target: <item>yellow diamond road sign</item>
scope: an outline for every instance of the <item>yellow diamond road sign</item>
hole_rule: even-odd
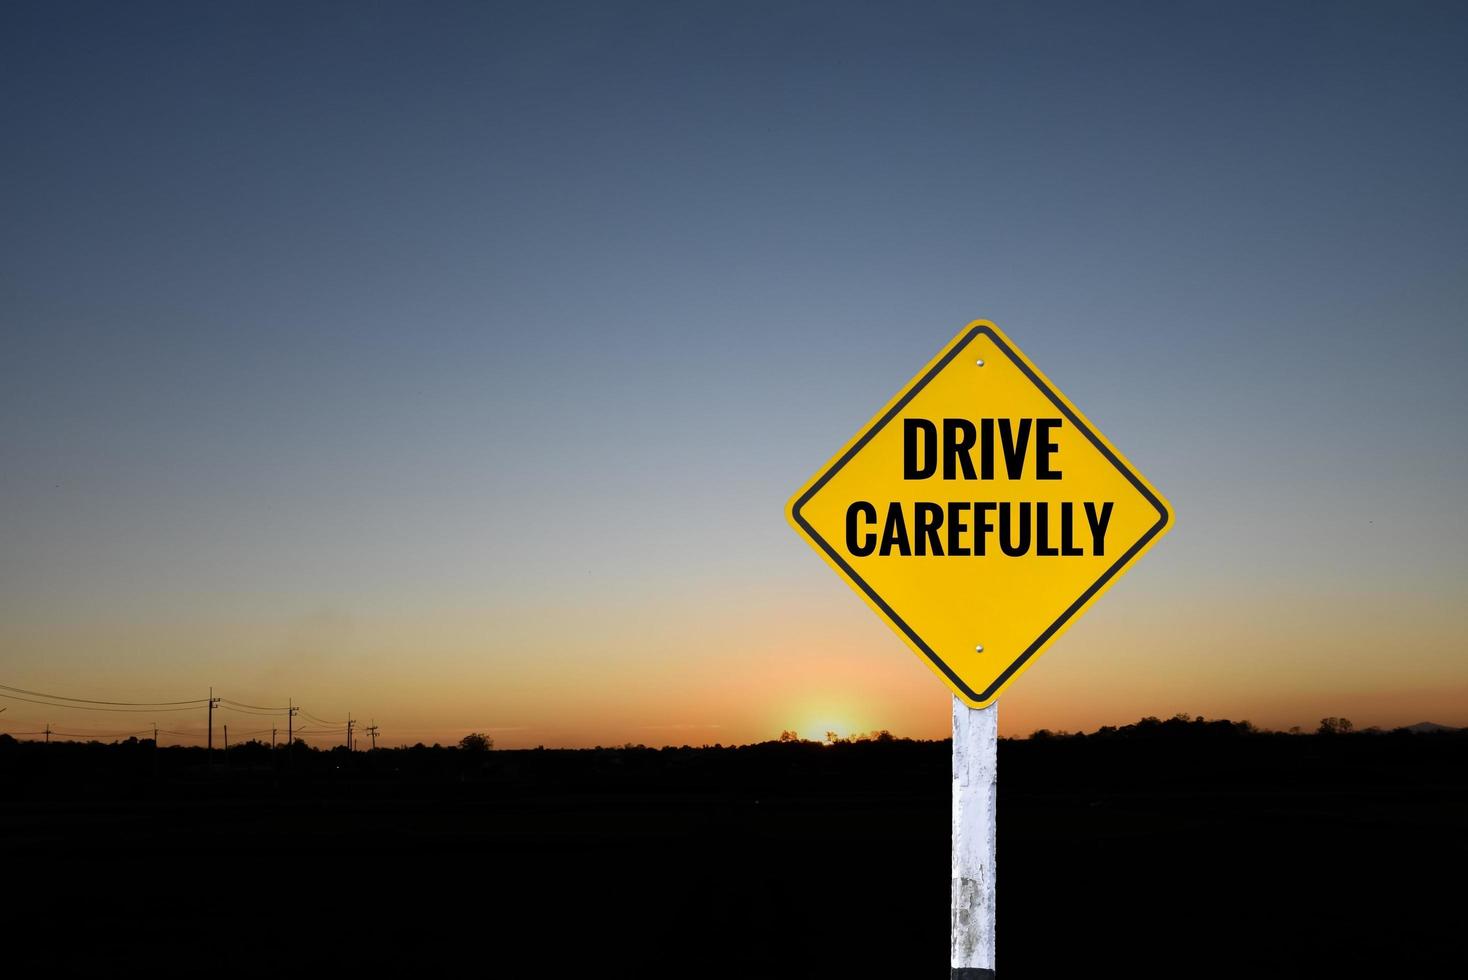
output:
[[[1172,524],[1172,510],[1164,499],[992,323],[977,321],[964,330],[801,488],[787,507],[794,526],[962,699],[974,707],[985,707]]]

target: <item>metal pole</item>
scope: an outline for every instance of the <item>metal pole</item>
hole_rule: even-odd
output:
[[[952,846],[950,980],[978,980],[995,977],[995,889],[997,806],[997,701],[984,709],[974,709],[954,696],[952,719]]]

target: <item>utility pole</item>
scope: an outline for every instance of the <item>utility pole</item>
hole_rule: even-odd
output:
[[[156,721],[153,726],[153,739],[152,762],[153,774],[156,779],[158,773],[158,739],[159,733]]]
[[[213,696],[211,686],[209,690],[208,707],[208,725],[207,748],[209,758],[212,762],[212,719],[215,708],[220,699]]]
[[[293,705],[293,700],[288,698],[288,751],[293,744],[293,719],[295,715],[300,709]]]
[[[354,722],[348,712],[346,735],[346,745],[348,752],[353,751],[354,743],[353,734]]]
[[[272,755],[276,747],[277,728],[273,726],[271,730],[272,736],[271,749],[272,747]]]
[[[228,737],[228,726],[226,722],[223,726],[224,746],[225,764],[228,765],[228,750],[229,746]]]
[[[372,750],[375,751],[376,747],[376,739],[379,732],[379,726],[376,725],[374,719],[374,723],[367,727],[366,730],[370,735],[372,742]]]
[[[45,744],[49,745],[49,741],[51,732],[51,727],[48,722],[45,727]]]

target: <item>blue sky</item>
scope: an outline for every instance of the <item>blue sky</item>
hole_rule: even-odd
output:
[[[1176,505],[1178,528],[1119,588],[1098,646],[1140,644],[1157,714],[1256,686],[1186,647],[1224,622],[1301,628],[1300,691],[1317,666],[1356,697],[1395,675],[1350,642],[1357,611],[1381,608],[1369,647],[1399,639],[1414,685],[1468,692],[1458,613],[1468,576],[1465,302],[1468,298],[1467,14],[1456,4],[336,4],[140,5],[10,4],[0,14],[0,100],[8,146],[0,162],[0,460],[0,647],[15,676],[71,692],[104,661],[123,678],[196,678],[190,648],[224,649],[207,669],[266,684],[249,666],[291,648],[302,623],[357,622],[334,656],[382,668],[359,692],[429,727],[434,696],[388,691],[417,623],[460,623],[420,654],[424,685],[522,676],[526,648],[483,636],[546,636],[525,718],[548,717],[543,690],[581,683],[583,657],[635,675],[676,701],[711,630],[732,638],[712,658],[735,675],[749,622],[846,632],[904,676],[920,669],[786,528],[786,496],[966,321],[993,318]],[[1129,701],[1072,719],[1040,679],[1023,715],[1060,728],[1136,707]],[[872,721],[942,726],[943,692],[935,686]],[[653,619],[672,626],[650,655],[639,631]],[[755,732],[757,720],[732,708],[722,726]],[[1166,637],[1138,626],[1183,617]],[[460,712],[507,713],[500,700]]]

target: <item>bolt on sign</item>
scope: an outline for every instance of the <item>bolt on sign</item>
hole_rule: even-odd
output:
[[[972,707],[985,707],[1172,525],[1172,511],[1166,501],[998,328],[985,320],[969,325],[799,490],[787,507],[791,524],[962,699]]]

